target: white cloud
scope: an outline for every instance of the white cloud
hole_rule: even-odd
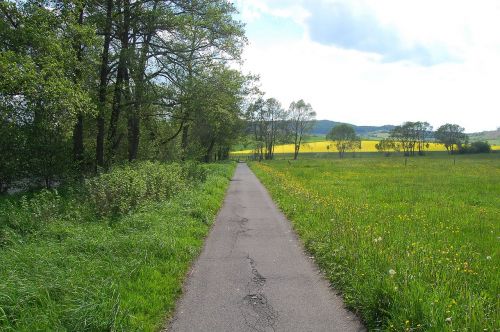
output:
[[[290,1],[248,0],[235,0],[236,3],[240,9],[240,12],[243,20],[248,23],[251,23],[259,19],[262,15],[266,14],[282,18],[288,18],[299,24],[303,24],[309,15],[309,13],[300,3],[290,4]]]
[[[436,5],[435,1],[413,1],[389,0],[361,1],[352,2],[364,10],[374,10],[383,23],[396,26],[409,42],[442,43],[463,56],[463,61],[426,67],[407,61],[384,63],[378,55],[324,45],[311,41],[306,32],[302,38],[293,40],[284,38],[271,43],[252,39],[244,54],[246,61],[243,69],[261,75],[262,87],[269,97],[277,97],[285,106],[294,100],[302,98],[311,103],[319,117],[362,125],[396,124],[409,120],[430,121],[435,127],[447,122],[457,123],[463,126],[470,132],[497,128],[500,124],[500,20],[492,20],[500,6],[494,1],[463,2],[443,0]],[[249,11],[256,9],[260,16],[241,13],[254,18],[249,24],[270,15],[289,18],[298,24],[303,24],[308,15],[296,9],[300,1],[289,7],[283,6],[273,7],[274,1],[242,1],[249,6]],[[443,12],[451,8],[456,10],[443,18]],[[431,27],[443,27],[433,32]],[[412,13],[420,18],[410,19]],[[417,25],[424,26],[420,31]]]

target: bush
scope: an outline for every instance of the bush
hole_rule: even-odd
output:
[[[197,162],[192,161],[188,161],[183,164],[184,174],[186,178],[192,181],[197,182],[203,182],[206,180],[207,176],[207,168]]]
[[[469,145],[465,145],[458,151],[463,154],[478,153],[490,153],[491,151],[491,145],[486,141],[476,141],[478,142],[474,142]]]
[[[47,190],[45,189],[33,195],[30,199],[26,196],[21,197],[18,202],[13,203],[9,199],[3,203],[0,210],[0,243],[2,238],[6,239],[10,230],[23,235],[30,234],[37,230],[43,225],[57,219],[61,214],[63,210],[63,206],[60,196],[56,190]]]
[[[111,171],[86,181],[84,191],[77,183],[61,188],[61,194],[56,190],[42,190],[34,194],[27,194],[20,197],[6,198],[0,202],[0,246],[7,245],[16,235],[23,236],[36,232],[43,226],[57,219],[74,221],[89,220],[95,217],[115,217],[127,214],[148,203],[166,200],[196,183],[205,181],[210,170],[207,166],[194,163],[176,164],[170,164],[147,162],[143,162],[115,168]]]
[[[86,181],[86,188],[90,202],[94,206],[96,211],[99,216],[117,216],[126,214],[134,210],[139,206],[148,202],[161,201],[169,198],[183,190],[189,185],[189,178],[201,177],[195,171],[195,166],[190,166],[186,168],[176,163],[168,164],[148,162],[142,162],[131,165],[116,167],[110,172]]]

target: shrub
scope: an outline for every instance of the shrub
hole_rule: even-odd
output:
[[[33,195],[30,199],[26,195],[21,197],[18,202],[13,203],[9,199],[3,203],[0,210],[0,234],[4,234],[4,239],[9,231],[8,228],[22,235],[32,233],[37,230],[43,225],[54,220],[60,216],[63,209],[63,205],[60,196],[56,190],[47,190],[45,189]]]
[[[186,188],[188,184],[187,171],[180,165],[176,163],[168,164],[164,164],[156,162],[142,162],[134,164],[115,168],[110,172],[86,181],[86,188],[90,202],[94,206],[96,211],[99,216],[117,216],[126,214],[136,209],[138,206],[148,202],[165,200]]]
[[[476,142],[472,142],[471,144],[462,146],[459,151],[463,154],[474,153],[490,153],[491,151],[491,145],[486,141],[478,141]]]
[[[197,162],[192,161],[188,161],[183,164],[184,174],[186,178],[192,181],[197,182],[203,182],[206,180],[207,176],[207,168]]]

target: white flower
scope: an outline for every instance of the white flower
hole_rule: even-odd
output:
[[[447,317],[445,320],[445,322],[450,323],[451,323],[452,319],[451,317]]]
[[[392,276],[394,276],[396,273],[396,271],[392,269],[391,269],[387,272]]]
[[[486,258],[487,260],[491,260],[492,257],[491,256],[487,256]]]

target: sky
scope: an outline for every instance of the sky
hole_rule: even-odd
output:
[[[236,0],[235,3],[240,12],[239,19],[245,23],[248,42],[244,52],[242,71],[260,76],[260,85],[266,96],[278,99],[285,108],[294,100],[303,99],[312,105],[318,118],[363,125],[401,124],[405,121],[427,121],[436,128],[445,123],[455,123],[465,127],[467,133],[500,128],[500,0]]]

